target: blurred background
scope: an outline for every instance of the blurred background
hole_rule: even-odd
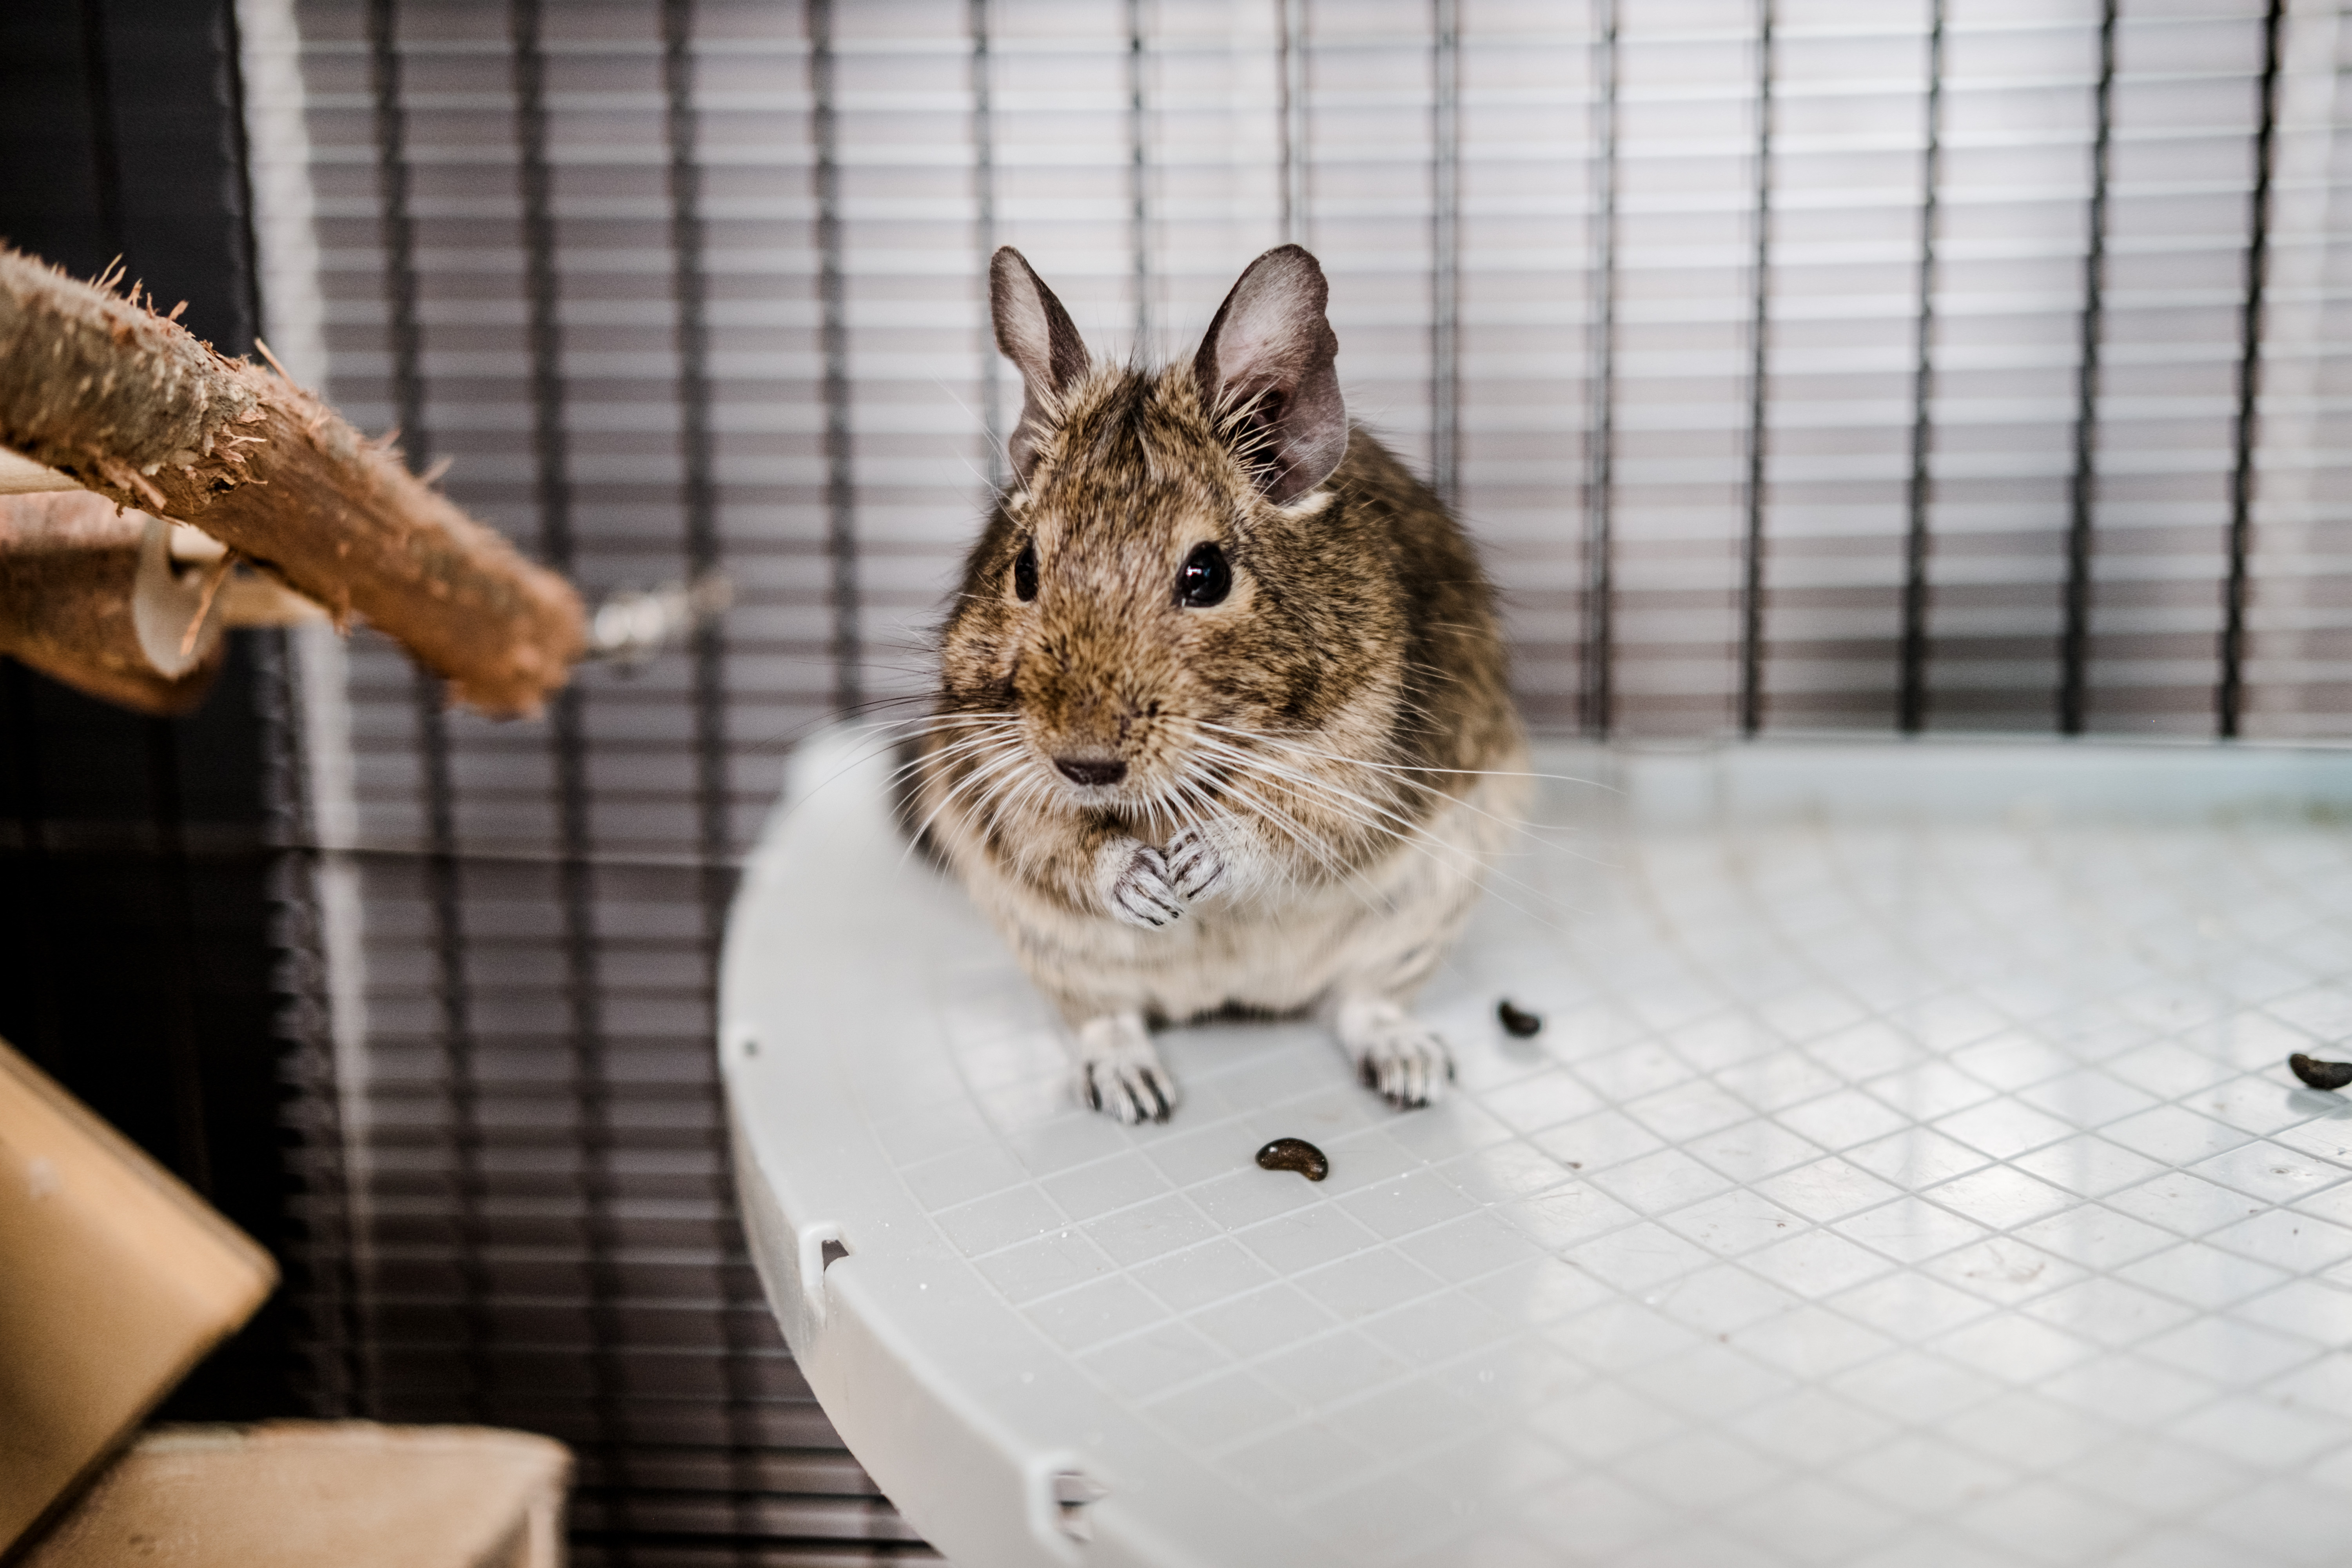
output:
[[[581,1449],[574,1546],[583,1563],[836,1564],[928,1556],[834,1439],[772,1328],[737,1235],[710,1047],[716,951],[734,874],[795,740],[838,713],[899,714],[926,684],[925,633],[983,510],[1020,390],[990,343],[982,273],[994,245],[1020,245],[1102,354],[1187,354],[1241,267],[1286,239],[1323,259],[1349,407],[1462,509],[1505,591],[1522,702],[1538,729],[1664,743],[1819,730],[2334,741],[2352,734],[2352,249],[2347,247],[2346,21],[2323,0],[16,0],[0,18],[0,236],[87,277],[115,257],[226,353],[265,338],[285,365],[591,595],[726,572],[737,599],[724,624],[637,668],[588,667],[541,720],[498,725],[460,714],[378,637],[240,632],[227,677],[192,718],[131,719],[0,662],[0,1029],[278,1251],[289,1288],[166,1412],[485,1421],[553,1433]]]

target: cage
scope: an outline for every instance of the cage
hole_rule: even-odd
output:
[[[992,489],[1020,389],[990,342],[982,278],[994,246],[1018,244],[1052,279],[1098,353],[1187,353],[1242,262],[1295,238],[1328,268],[1349,405],[1462,511],[1504,591],[1521,708],[1540,734],[1591,746],[1723,748],[1825,734],[2325,745],[2346,733],[2341,18],[2302,0],[984,0],[768,5],[725,0],[236,0],[235,37],[261,333],[284,363],[482,516],[595,593],[726,573],[736,607],[681,652],[586,673],[538,721],[498,726],[452,712],[388,643],[302,632],[270,652],[283,928],[302,1397],[320,1414],[491,1420],[559,1434],[582,1452],[574,1548],[585,1561],[857,1563],[929,1554],[835,1438],[776,1331],[736,1222],[714,1004],[726,913],[790,752],[827,720],[920,698],[928,629]],[[2337,1016],[2316,1002],[2283,1026],[2317,1042]],[[2004,1481],[2022,1511],[2042,1471]]]

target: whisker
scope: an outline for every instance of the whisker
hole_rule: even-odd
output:
[[[945,764],[960,757],[970,755],[977,751],[1002,744],[1005,739],[1002,734],[984,732],[963,737],[948,745],[920,753],[893,768],[884,780],[886,787],[897,784],[901,778],[928,767]]]
[[[857,749],[839,767],[812,786],[802,795],[786,804],[783,813],[788,816],[841,778],[857,770],[901,737],[877,737],[875,731],[888,728],[886,723],[864,727],[856,742]],[[918,756],[914,764],[902,764],[885,778],[885,788],[895,783],[908,765],[919,765],[923,759]]]
[[[911,836],[908,850],[927,834],[941,814],[949,809],[959,796],[978,783],[983,786],[976,800],[985,799],[991,792],[994,779],[1020,767],[1024,759],[1016,739],[999,742],[995,753],[983,755],[977,763],[969,764],[963,776],[940,800]]]
[[[1362,873],[1349,868],[1339,859],[1335,849],[1290,815],[1258,798],[1254,793],[1228,781],[1228,792],[1251,812],[1289,837],[1325,870],[1334,883],[1346,889],[1375,916],[1381,912],[1381,905],[1367,888]],[[1286,886],[1295,889],[1299,886],[1297,877],[1286,867],[1283,868]]]
[[[1206,730],[1247,740],[1286,746],[1324,760],[1398,773],[1432,773],[1448,776],[1512,778],[1578,784],[1622,795],[1622,791],[1600,780],[1549,773],[1388,763],[1346,756],[1305,745],[1290,734],[1257,732],[1192,717],[1181,721]]]
[[[1269,778],[1278,778],[1296,786],[1316,791],[1327,800],[1342,803],[1366,815],[1356,817],[1362,825],[1400,836],[1419,832],[1423,825],[1398,809],[1384,805],[1330,780],[1318,779],[1301,769],[1285,766],[1213,739],[1202,738],[1195,742],[1234,762],[1244,762]]]
[[[1430,773],[1454,778],[1512,778],[1582,784],[1621,793],[1611,786],[1592,781],[1562,775],[1489,770],[1433,768],[1389,763],[1347,757],[1277,736],[1260,734],[1200,720],[1185,721],[1201,728],[1247,739],[1298,756],[1394,775],[1405,786],[1444,797],[1514,833],[1526,835],[1547,847],[1576,852],[1539,837],[1540,833],[1580,834],[1588,830],[1574,824],[1539,823],[1501,816],[1485,810],[1440,784],[1412,775]]]
[[[1444,869],[1468,876],[1475,881],[1502,881],[1544,904],[1557,906],[1559,900],[1512,875],[1474,851],[1428,834],[1424,824],[1412,822],[1339,785],[1288,770],[1276,770],[1258,759],[1250,759],[1266,777],[1280,777],[1298,787],[1318,791],[1325,809],[1412,848]],[[1496,892],[1505,903],[1554,929],[1559,929],[1553,922]],[[1455,858],[1451,863],[1437,853],[1440,848]]]

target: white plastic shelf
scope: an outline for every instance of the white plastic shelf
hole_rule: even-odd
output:
[[[827,1413],[886,1491],[960,1568],[1024,1564],[1545,1565],[2337,1563],[2352,1542],[2352,1100],[2300,1088],[2283,1062],[2352,1036],[2352,754],[2160,747],[1769,744],[1672,755],[1550,749],[1538,765],[1598,783],[1547,785],[1532,839],[1423,1003],[1458,1052],[1461,1093],[1443,1108],[1398,1115],[1366,1093],[1311,1026],[1224,1026],[1171,1031],[1162,1047],[1188,1098],[1171,1125],[1129,1130],[1070,1105],[1052,1017],[957,889],[905,852],[880,795],[887,763],[835,737],[803,751],[736,909],[723,984],[723,1057],[751,1241],[785,1333]],[[1327,1183],[1256,1169],[1253,1151],[1277,1135],[1307,1137],[1330,1156]],[[1493,1010],[1504,995],[1548,1019],[1531,1042],[1503,1036]]]

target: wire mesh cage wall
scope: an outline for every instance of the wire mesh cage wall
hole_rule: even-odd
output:
[[[851,1562],[923,1552],[839,1448],[770,1326],[735,1231],[710,1045],[712,972],[732,865],[771,799],[789,744],[829,715],[890,707],[924,689],[923,635],[988,497],[1019,391],[990,343],[981,278],[993,245],[1022,246],[1102,353],[1185,353],[1249,257],[1297,238],[1328,268],[1349,408],[1461,507],[1504,588],[1524,707],[1540,729],[1653,737],[1825,727],[2331,738],[2348,726],[2347,374],[2341,19],[2316,0],[243,0],[268,318],[280,353],[480,514],[595,592],[724,569],[738,596],[722,629],[636,670],[592,670],[540,721],[496,727],[457,715],[383,643],[310,640],[299,649],[302,827],[317,874],[295,976],[315,1001],[302,1066],[315,1396],[323,1410],[526,1425],[582,1447],[579,1542],[593,1560]]]

